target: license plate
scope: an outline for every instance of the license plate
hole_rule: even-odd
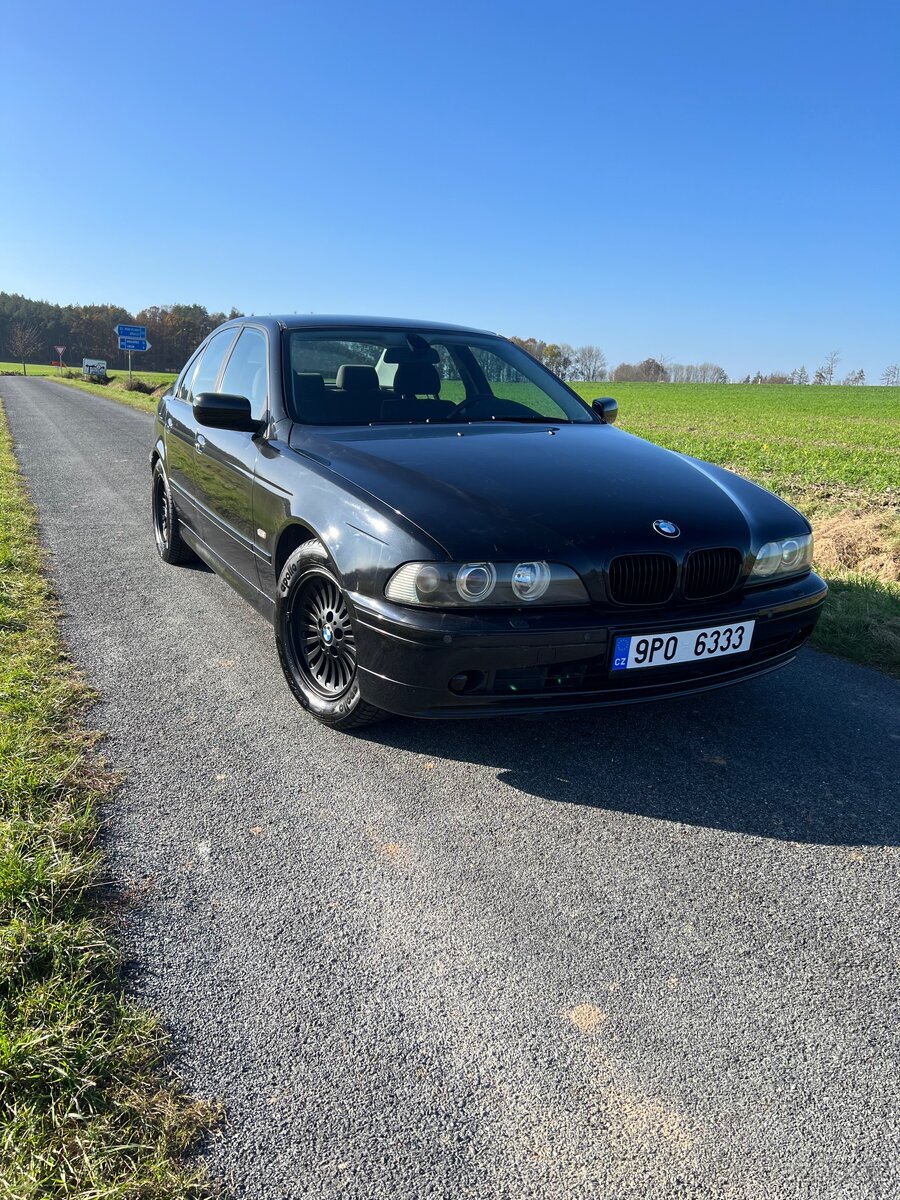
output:
[[[750,650],[755,621],[675,632],[617,636],[615,642],[611,671],[628,670],[647,667],[655,667],[707,660]]]

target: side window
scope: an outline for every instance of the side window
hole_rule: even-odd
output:
[[[204,392],[210,392],[214,390],[219,371],[235,336],[235,329],[229,328],[214,335],[201,355],[199,363],[184,397],[188,402],[192,402],[193,397]]]
[[[190,359],[188,363],[183,370],[179,379],[174,393],[176,398],[182,400],[189,401],[190,395],[190,382],[199,360],[199,355],[195,353]]]
[[[250,400],[252,416],[257,420],[262,420],[267,412],[268,389],[267,344],[265,336],[257,330],[245,328],[242,332],[228,362],[221,387],[223,393],[240,396]]]

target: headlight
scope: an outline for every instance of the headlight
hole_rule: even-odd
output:
[[[764,544],[757,553],[754,565],[749,576],[749,582],[778,578],[805,572],[811,567],[813,556],[813,534],[806,534]]]
[[[492,606],[563,605],[584,604],[589,602],[586,590],[579,576],[567,566],[539,561],[517,563],[409,563],[399,568],[391,577],[384,592],[388,599],[402,603],[442,608],[478,605]]]

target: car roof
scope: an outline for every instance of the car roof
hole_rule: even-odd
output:
[[[422,330],[495,336],[492,331],[442,322],[404,318],[331,314],[312,314],[256,315],[248,314],[225,324],[237,324],[249,321],[284,330],[298,329],[347,329]]]

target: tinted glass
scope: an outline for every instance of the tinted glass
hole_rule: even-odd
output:
[[[183,370],[178,382],[175,392],[176,398],[184,400],[189,399],[190,395],[190,383],[197,366],[200,357],[195,353],[191,358],[186,366]]]
[[[213,391],[221,366],[234,339],[236,331],[231,328],[215,334],[202,353],[198,367],[190,384],[188,400],[201,393]]]
[[[268,391],[267,344],[265,336],[257,330],[247,328],[243,330],[228,361],[221,387],[223,393],[243,397],[251,401],[252,417],[260,421],[266,414]]]
[[[433,330],[395,331],[361,329],[352,331],[293,330],[286,335],[286,373],[293,418],[308,424],[386,424],[504,422],[594,422],[593,413],[554,376],[511,343],[499,337],[445,333]]]

